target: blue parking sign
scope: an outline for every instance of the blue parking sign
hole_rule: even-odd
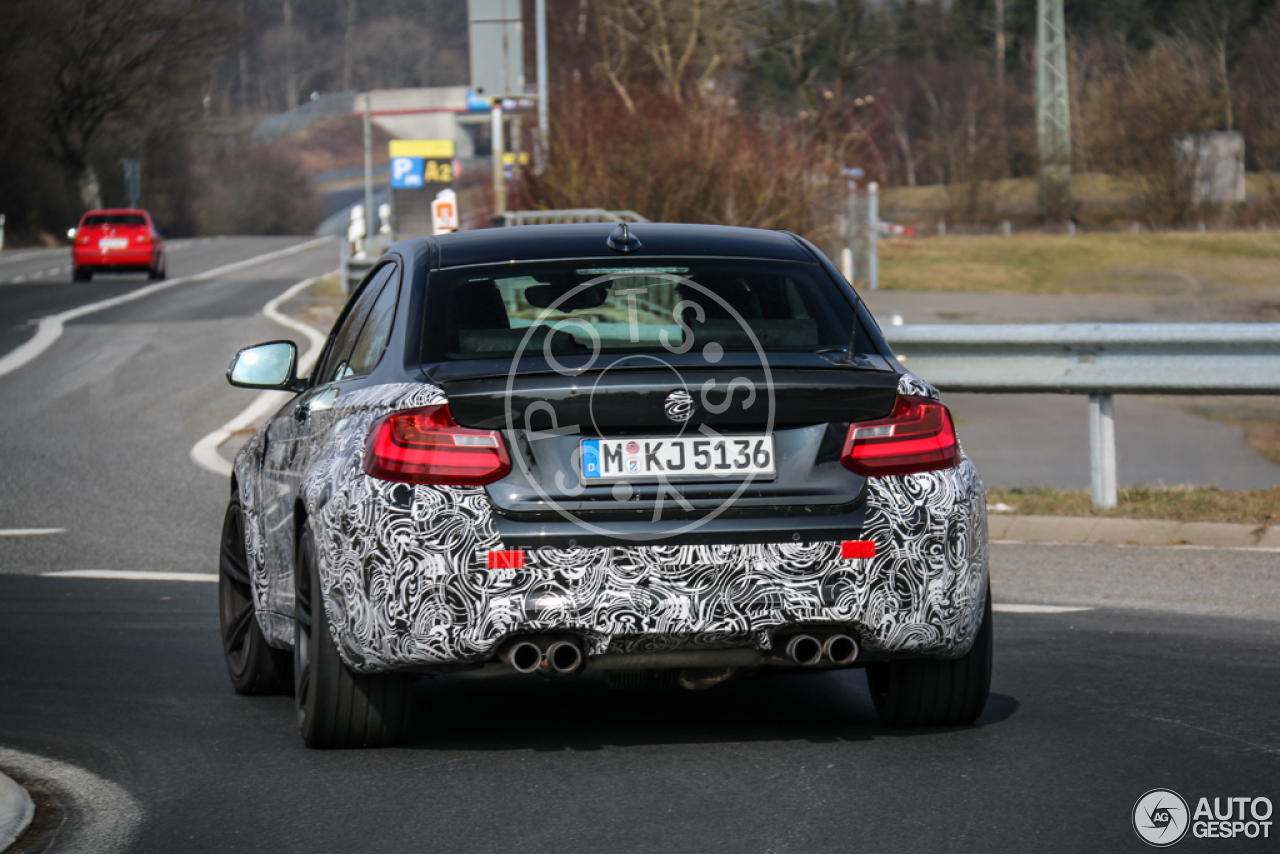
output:
[[[391,159],[391,187],[396,188],[422,188],[424,184],[424,159],[419,157],[396,157]]]

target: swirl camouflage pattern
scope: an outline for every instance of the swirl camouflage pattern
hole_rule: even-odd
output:
[[[319,521],[317,551],[325,607],[342,660],[355,671],[373,672],[485,661],[510,636],[551,630],[575,632],[591,653],[753,646],[769,650],[775,628],[789,624],[854,628],[865,650],[956,657],[968,651],[979,628],[989,575],[984,488],[971,461],[962,454],[960,465],[944,470],[867,479],[865,524],[858,536],[876,542],[873,559],[842,560],[839,542],[732,545],[641,545],[529,550],[520,568],[489,569],[488,551],[503,548],[484,487],[414,485],[374,479],[361,468],[371,423],[388,412],[446,402],[437,386],[416,383],[372,386],[340,396],[300,426],[284,418],[256,434],[235,459],[235,476],[246,519],[245,534],[259,623],[270,644],[292,645],[293,567],[269,564],[268,555],[293,555],[294,508],[276,508],[259,472],[294,453],[311,453],[299,491],[302,510]],[[936,390],[906,372],[899,379],[899,394],[938,398]]]

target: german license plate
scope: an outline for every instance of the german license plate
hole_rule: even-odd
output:
[[[114,249],[127,248],[129,244],[128,238],[101,238],[99,241],[100,248],[107,249]]]
[[[590,439],[580,442],[583,479],[590,480],[652,479],[664,478],[740,478],[748,476],[770,476],[776,473],[773,436],[769,435],[744,436],[702,436],[669,438]]]

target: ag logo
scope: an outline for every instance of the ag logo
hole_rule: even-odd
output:
[[[1181,796],[1169,789],[1158,788],[1149,791],[1140,797],[1133,807],[1132,824],[1135,831],[1143,841],[1155,847],[1168,847],[1180,841],[1186,834],[1190,824],[1190,816],[1186,802]]]

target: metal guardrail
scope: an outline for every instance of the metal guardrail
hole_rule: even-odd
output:
[[[1057,393],[1089,395],[1092,503],[1105,508],[1115,506],[1117,498],[1113,394],[1241,395],[1280,395],[1280,324],[1139,324],[943,325],[885,326],[883,331],[889,343],[911,371],[943,391],[989,393]]]
[[[567,209],[563,210],[539,210],[506,212],[505,217],[507,226],[545,224],[601,222],[627,222],[640,223],[649,222],[648,219],[630,210],[612,211],[601,209]]]

